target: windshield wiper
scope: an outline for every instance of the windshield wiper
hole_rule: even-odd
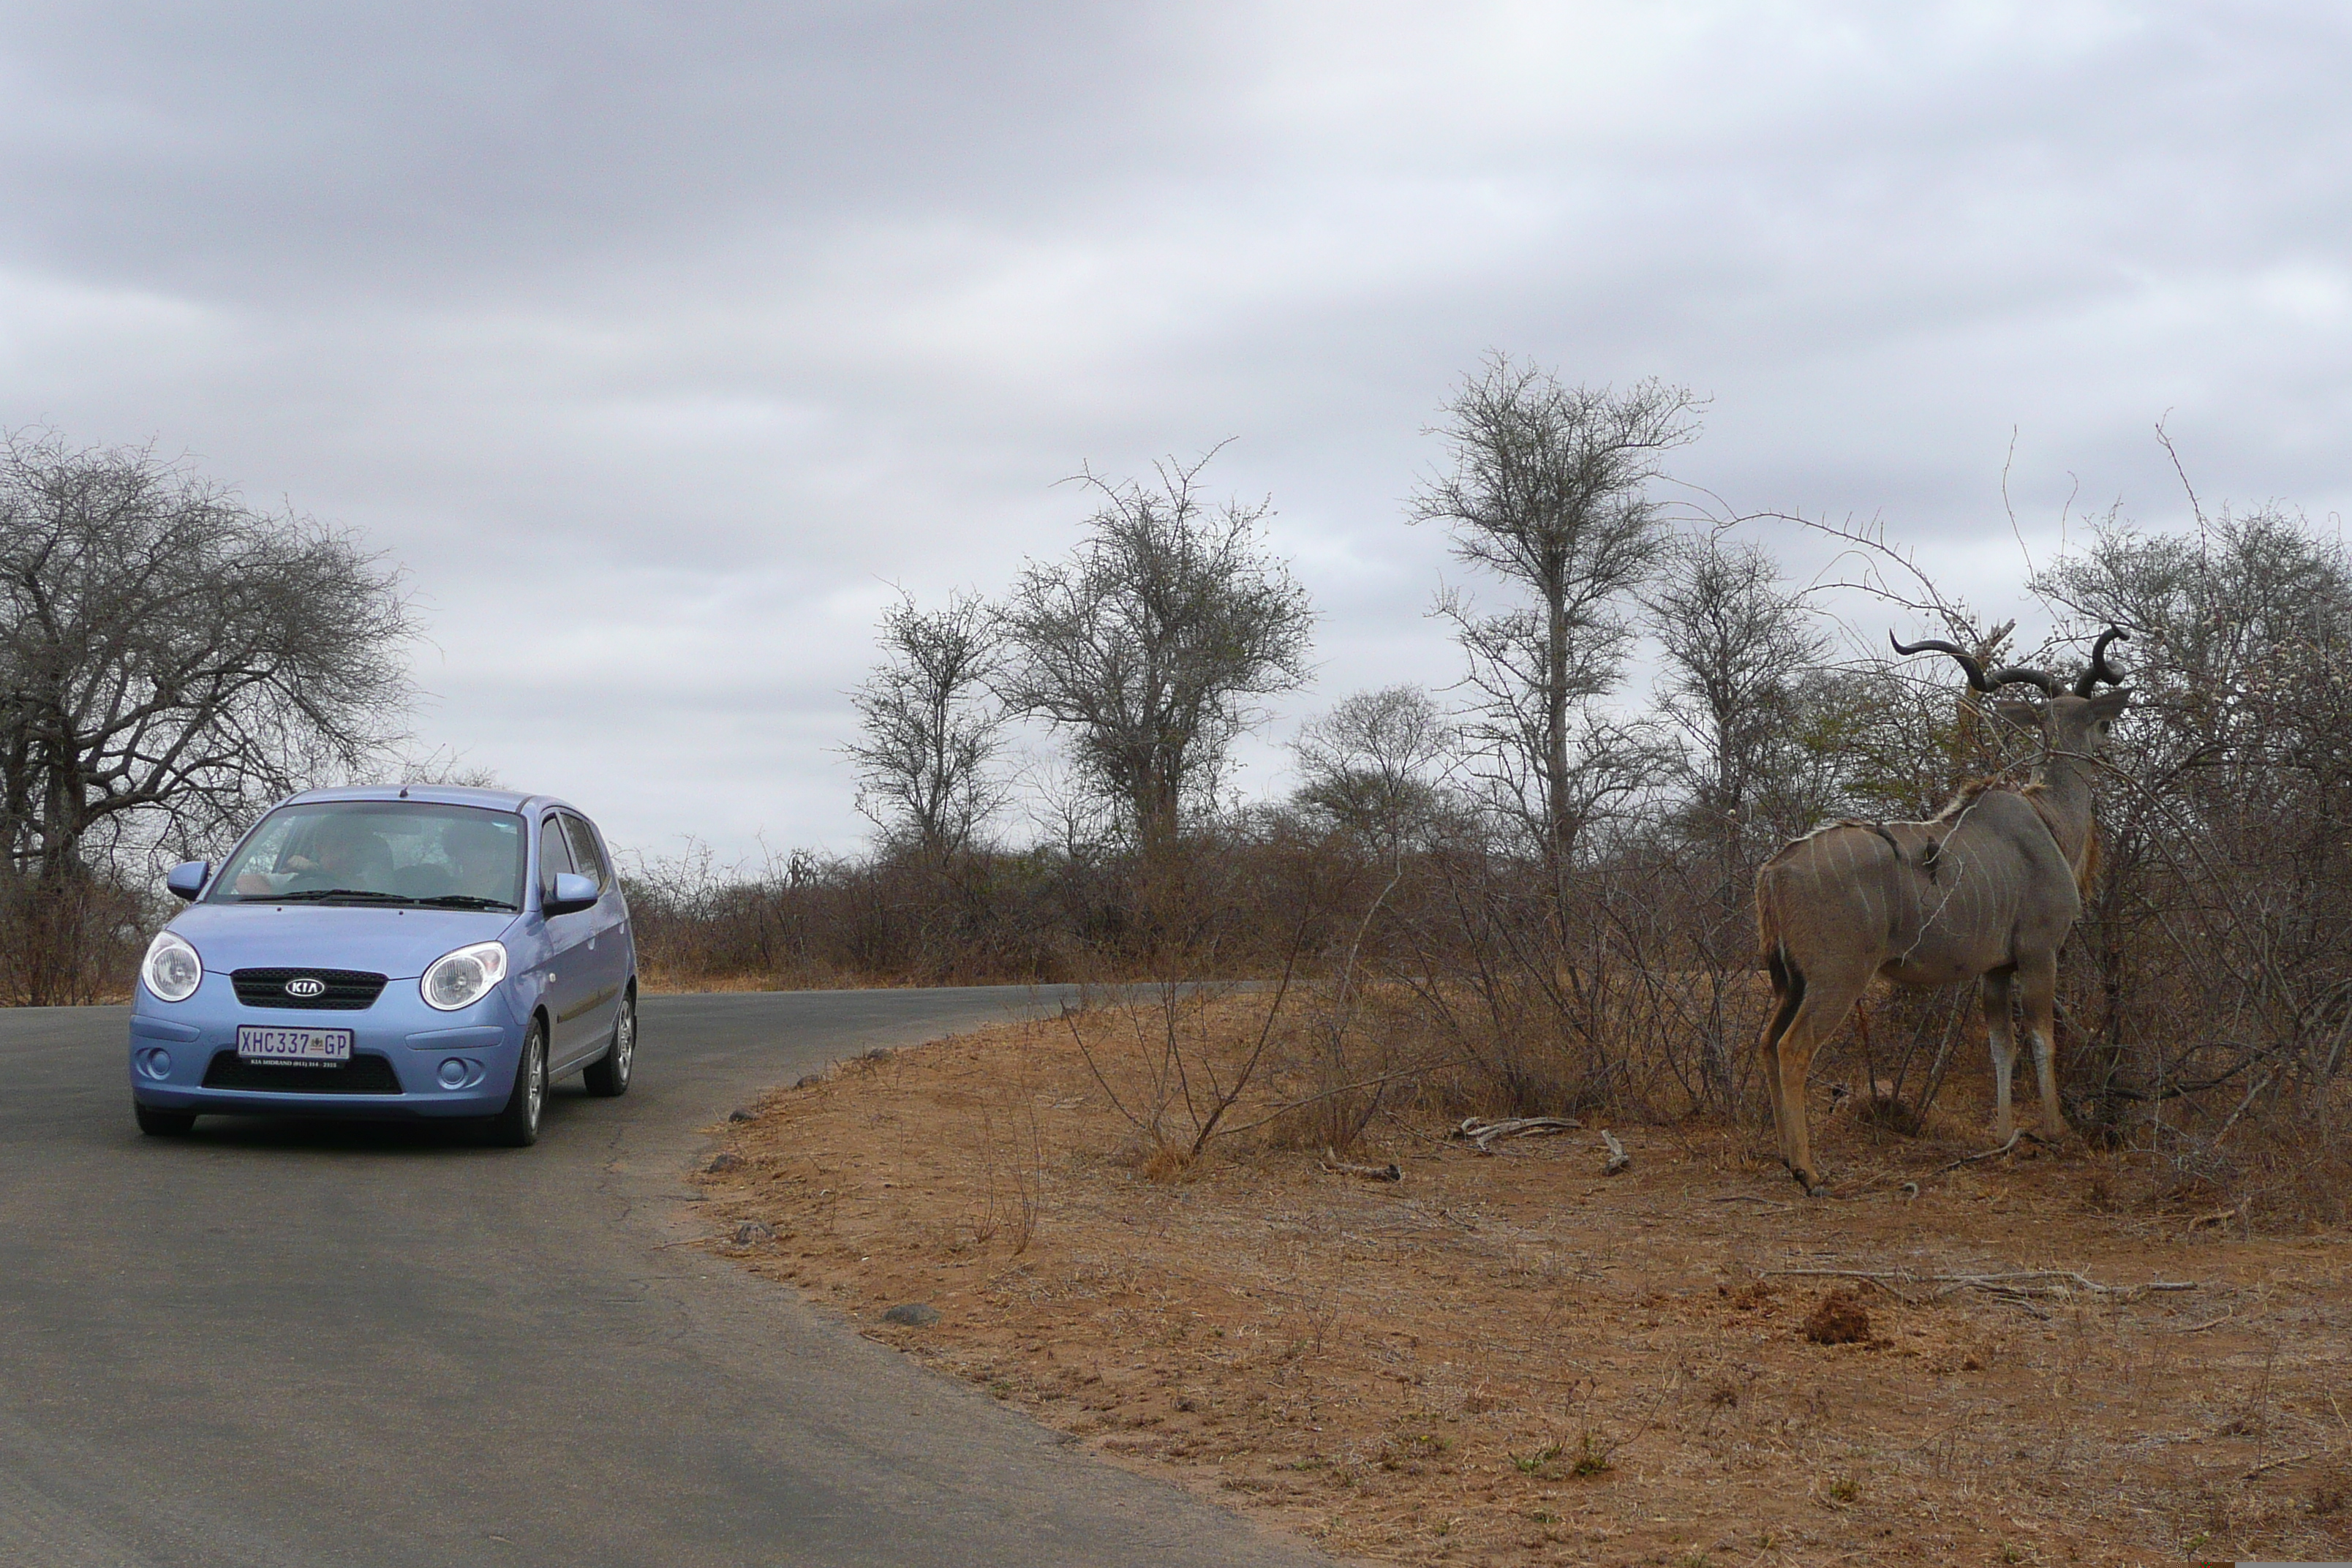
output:
[[[474,895],[459,894],[449,894],[415,899],[410,901],[424,907],[471,910],[513,910],[518,907],[510,901]]]
[[[420,901],[411,898],[371,889],[336,889],[284,890],[264,895],[239,895],[244,901],[270,902],[313,902],[330,900],[353,900],[377,903],[414,904]]]

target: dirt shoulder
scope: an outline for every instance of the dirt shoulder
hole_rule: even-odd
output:
[[[1633,1166],[1607,1179],[1596,1133],[1521,1141],[1483,1158],[1420,1127],[1384,1123],[1350,1158],[1401,1167],[1394,1184],[1329,1173],[1302,1152],[1244,1149],[1158,1183],[1059,1023],[1004,1026],[842,1067],[731,1121],[703,1184],[718,1250],[841,1311],[866,1331],[1016,1404],[1111,1460],[1179,1482],[1350,1557],[1419,1563],[2139,1563],[2183,1557],[2352,1557],[2352,1300],[2345,1237],[2262,1237],[2134,1201],[2141,1178],[2123,1158],[2079,1151],[1934,1170],[1969,1150],[1914,1141],[1882,1149],[1859,1196],[1807,1202],[1743,1134],[1618,1128]],[[1822,1304],[1836,1288],[1857,1293],[1867,1337],[1817,1343],[1853,1313]],[[886,1323],[885,1310],[913,1302],[940,1313],[928,1327]],[[1901,1274],[1879,1284],[1795,1270]],[[2112,1290],[2056,1278],[1990,1279],[2060,1269]]]

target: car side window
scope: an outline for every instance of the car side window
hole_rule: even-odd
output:
[[[600,892],[609,886],[610,877],[593,831],[584,820],[566,813],[563,819],[572,853],[572,861],[579,873],[589,877],[598,884]]]
[[[551,812],[543,818],[540,844],[541,859],[540,884],[542,903],[553,899],[555,878],[560,874],[572,872],[575,868],[565,841],[559,815]]]

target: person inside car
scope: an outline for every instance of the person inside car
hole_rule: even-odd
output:
[[[355,816],[341,816],[327,818],[315,837],[310,856],[289,857],[285,867],[297,874],[285,890],[342,889],[363,889],[373,887],[385,868],[389,856],[382,838]]]
[[[516,859],[516,834],[511,830],[503,830],[491,821],[465,819],[450,822],[442,832],[442,847],[453,880],[451,894],[509,903],[515,896]]]

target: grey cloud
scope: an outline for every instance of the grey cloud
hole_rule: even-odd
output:
[[[1424,610],[1444,541],[1398,521],[1448,384],[1492,347],[1597,382],[1663,373],[1714,395],[1707,436],[1678,470],[1733,507],[1884,517],[1976,602],[2015,612],[2020,550],[2001,510],[2002,467],[2030,549],[2054,547],[2062,511],[2114,500],[2157,524],[2183,510],[2151,426],[2165,413],[2206,494],[2341,508],[2352,298],[2340,94],[2352,24],[2323,6],[2041,5],[1286,6],[16,6],[0,55],[0,422],[193,450],[209,472],[362,528],[408,563],[436,613],[420,727],[509,775],[600,803],[625,839],[850,843],[858,831],[835,745],[886,584],[999,587],[1022,558],[1066,549],[1085,502],[1052,483],[1087,460],[1114,474],[1238,436],[1212,473],[1237,492],[1275,497],[1277,535],[1323,607],[1321,681],[1289,718],[1362,684],[1452,679],[1453,657]],[[1828,559],[1817,538],[1769,531],[1803,572]],[[1268,740],[1244,782],[1269,785],[1281,761]]]

